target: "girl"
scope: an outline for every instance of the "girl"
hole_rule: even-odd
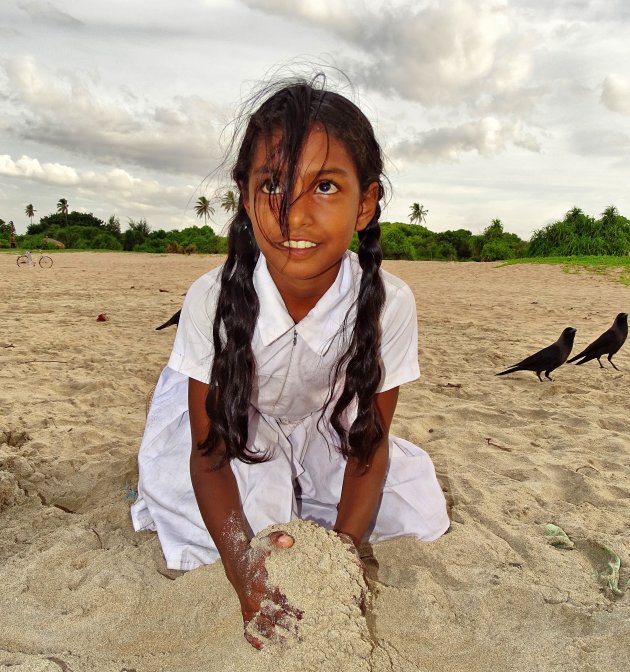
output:
[[[195,281],[185,299],[171,356],[156,389],[139,456],[139,497],[131,509],[135,530],[157,530],[169,569],[190,569],[220,559],[238,596],[245,624],[254,618],[245,637],[258,648],[262,645],[252,629],[268,637],[291,616],[301,615],[279,591],[267,585],[263,556],[248,547],[251,537],[266,526],[300,517],[333,529],[353,548],[365,540],[375,542],[406,534],[433,541],[450,526],[444,499],[428,454],[416,446],[388,434],[400,385],[418,378],[416,299],[404,282],[380,269],[381,257],[379,220],[383,173],[382,155],[369,121],[355,105],[341,95],[301,82],[284,86],[266,98],[248,120],[232,174],[241,196],[230,230],[227,262]],[[294,542],[287,534],[274,533],[268,543],[285,549]],[[347,249],[355,230],[360,238],[358,256]]]

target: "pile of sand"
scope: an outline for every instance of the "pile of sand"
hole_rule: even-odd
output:
[[[251,542],[252,547],[264,548],[268,555],[265,562],[269,585],[279,588],[290,604],[302,611],[302,619],[292,619],[287,628],[275,628],[278,635],[266,640],[256,631],[251,632],[265,643],[256,664],[257,672],[378,672],[417,672],[418,667],[412,667],[384,642],[380,642],[375,633],[370,631],[370,597],[363,570],[347,547],[336,534],[308,521],[294,520],[282,525],[273,525],[260,532]],[[268,547],[267,536],[274,531],[282,531],[294,537],[294,545],[287,549]]]
[[[265,563],[269,584],[278,587],[292,605],[304,612],[301,620],[293,619],[294,630],[289,632],[279,641],[270,640],[265,643],[264,658],[271,657],[274,666],[279,664],[281,670],[319,670],[330,672],[341,669],[362,672],[370,670],[369,661],[373,647],[366,621],[359,607],[363,593],[367,590],[361,569],[337,535],[307,521],[295,520],[287,524],[272,526],[259,533],[252,543],[255,548],[271,531],[282,530],[293,537],[294,545],[288,549],[271,548]]]

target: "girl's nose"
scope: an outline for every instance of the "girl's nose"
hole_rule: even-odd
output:
[[[301,193],[303,194],[298,194],[291,204],[288,217],[288,221],[291,232],[301,227],[308,221],[310,217],[307,194]]]

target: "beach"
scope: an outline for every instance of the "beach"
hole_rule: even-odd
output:
[[[368,615],[372,637],[389,655],[390,669],[441,672],[524,671],[605,672],[626,670],[630,659],[630,432],[629,427],[630,343],[614,359],[619,371],[607,364],[564,365],[542,383],[529,371],[496,378],[497,373],[556,340],[567,325],[577,328],[574,355],[610,326],[617,313],[630,311],[630,289],[602,274],[565,272],[561,266],[387,261],[382,266],[407,282],[417,298],[421,379],[402,388],[391,432],[423,447],[431,456],[450,508],[452,531],[430,544],[403,537],[373,547],[378,564],[373,605]],[[14,254],[0,254],[0,291],[4,307],[0,336],[0,669],[49,672],[255,671],[261,656],[244,641],[238,602],[219,563],[187,573],[167,571],[155,533],[134,533],[129,516],[137,482],[137,454],[151,391],[170,351],[176,328],[154,331],[180,307],[190,282],[223,261],[223,257],[84,252],[55,254],[53,269],[17,268]],[[544,526],[559,525],[574,545],[571,549],[552,544]],[[619,556],[621,569],[616,583],[608,550]]]

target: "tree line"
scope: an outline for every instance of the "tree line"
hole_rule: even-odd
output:
[[[630,252],[630,220],[621,215],[614,206],[607,207],[598,219],[575,207],[568,211],[562,219],[536,230],[529,241],[505,230],[501,219],[493,219],[480,235],[466,229],[433,232],[424,225],[428,212],[420,202],[410,206],[409,224],[400,222],[381,222],[381,242],[385,259],[430,260],[461,260],[492,261],[526,257],[604,255],[624,256]],[[25,207],[25,213],[31,221],[25,235],[15,236],[19,248],[26,249],[51,249],[56,247],[165,253],[227,253],[227,239],[216,234],[207,223],[216,210],[206,197],[200,197],[194,207],[197,217],[204,220],[204,225],[177,230],[152,230],[146,219],[129,220],[123,232],[119,218],[114,214],[105,222],[92,214],[70,210],[66,198],[59,199],[56,212],[40,218],[39,223],[33,223],[36,211],[31,203]],[[238,195],[231,189],[220,198],[218,203],[229,215],[237,209]],[[0,219],[0,247],[9,247],[10,226]],[[358,250],[358,239],[355,234],[350,249]]]

